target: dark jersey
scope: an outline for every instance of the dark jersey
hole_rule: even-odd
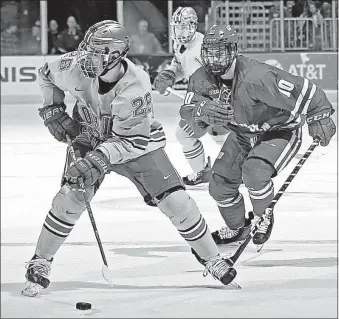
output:
[[[293,130],[305,124],[305,115],[312,115],[325,109],[331,109],[332,107],[323,90],[305,78],[291,74],[275,67],[241,55],[237,57],[234,77],[231,88],[221,78],[209,74],[204,67],[199,68],[192,75],[189,82],[185,103],[182,107],[181,114],[187,113],[187,109],[191,108],[193,118],[193,111],[199,101],[216,99],[225,104],[229,103],[234,109],[234,120],[227,125],[228,129],[238,132],[257,134],[270,130]]]

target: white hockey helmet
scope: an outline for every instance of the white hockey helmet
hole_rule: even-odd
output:
[[[85,34],[83,41],[79,44],[77,56],[77,63],[84,76],[88,78],[93,78],[104,74],[115,66],[124,58],[125,58],[130,48],[130,38],[126,29],[122,25],[115,21],[111,20],[105,20],[95,24],[89,28]]]
[[[171,30],[171,37],[173,41],[180,43],[185,43],[190,42],[196,32],[198,24],[198,18],[196,13],[194,9],[190,7],[178,7],[172,16],[170,24]]]

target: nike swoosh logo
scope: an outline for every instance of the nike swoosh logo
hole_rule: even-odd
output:
[[[81,91],[79,92],[83,91],[87,91],[86,90],[75,88],[75,91]]]
[[[166,180],[173,174],[171,174],[167,176],[164,176],[164,180]]]
[[[74,213],[68,210],[66,210],[66,214],[72,214],[70,215],[74,214],[78,214],[76,213]]]

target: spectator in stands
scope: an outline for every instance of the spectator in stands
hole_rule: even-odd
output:
[[[76,20],[74,16],[69,16],[67,20],[68,29],[65,30],[60,33],[60,37],[58,43],[58,50],[62,52],[63,53],[69,52],[77,50],[78,46],[79,45],[83,38],[83,33],[81,32]]]
[[[278,2],[277,2],[273,3],[273,4],[269,10],[268,17],[269,15],[269,20],[272,20],[274,18],[279,18],[280,16],[280,3]]]
[[[31,33],[27,35],[26,35],[24,39],[22,39],[21,47],[20,47],[22,51],[23,52],[28,55],[37,55],[41,54],[41,33],[40,22],[38,19],[32,27],[31,32]]]
[[[322,13],[323,18],[332,18],[332,7],[330,3],[328,2],[323,2],[322,7],[320,11],[321,15]]]
[[[16,55],[18,52],[18,38],[16,34],[18,29],[18,28],[15,22],[12,22],[8,23],[7,28],[2,32],[1,33],[1,55]]]
[[[32,40],[31,47],[32,45],[31,52],[34,54],[41,54],[41,31],[40,22],[38,19],[33,26],[32,29]]]
[[[284,21],[284,38],[285,46],[286,48],[291,47],[293,47],[295,38],[294,31],[294,25],[295,21],[291,20],[293,21]],[[293,7],[295,6],[295,2],[293,1],[287,1],[286,3],[286,7],[284,7],[284,18],[292,18],[293,16]]]
[[[293,17],[292,10],[293,10],[293,6],[295,5],[294,1],[289,0],[289,1],[286,2],[286,6],[284,12],[284,16],[285,18],[289,18]]]
[[[300,17],[303,13],[305,9],[306,3],[302,0],[294,0],[295,3],[292,8],[292,17]]]
[[[153,33],[148,32],[148,22],[144,20],[140,20],[138,24],[138,30],[139,30],[137,34],[131,36],[131,46],[130,53],[133,54],[153,54],[164,53],[160,43]]]
[[[324,38],[324,47],[328,48],[333,46],[332,41],[333,36],[332,29],[332,20],[325,20],[323,26],[324,26],[323,30]],[[327,2],[323,2],[322,8],[321,8],[320,12],[324,19],[331,18],[332,18],[332,8],[331,4]]]
[[[305,29],[306,33],[308,28],[309,36],[309,41],[310,41],[309,45],[310,49],[315,50],[322,50],[321,30],[321,26],[323,23],[323,17],[320,12],[320,10],[316,8],[316,6],[314,2],[309,2],[309,6],[308,11],[307,11],[300,16],[306,18],[311,18],[313,22],[307,21],[308,26],[309,27]],[[305,23],[304,26],[306,25]],[[314,37],[314,42],[313,40]]]
[[[59,54],[61,53],[58,49],[59,33],[58,28],[58,24],[56,20],[50,20],[48,34],[48,53],[51,54]]]
[[[272,49],[275,49],[279,47],[280,40],[279,37],[279,31],[280,25],[277,20],[271,23],[272,37]],[[279,18],[280,16],[280,3],[275,1],[269,10],[268,14],[269,20],[270,21],[273,19]]]

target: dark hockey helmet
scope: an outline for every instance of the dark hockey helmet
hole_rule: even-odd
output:
[[[95,24],[88,29],[84,37],[83,41],[79,44],[77,56],[77,63],[84,76],[88,78],[93,78],[104,74],[118,64],[121,60],[125,58],[130,48],[130,38],[126,29],[116,21],[110,20],[105,20]]]
[[[171,37],[175,42],[182,43],[186,43],[192,40],[193,37],[196,32],[198,24],[198,18],[196,13],[194,9],[190,7],[178,7],[176,11],[174,12],[170,23],[171,33]]]
[[[230,69],[232,64],[234,60],[238,54],[238,38],[235,30],[231,26],[219,25],[213,25],[205,34],[201,48],[201,56],[202,62],[204,66],[208,72],[214,75],[223,75]]]

